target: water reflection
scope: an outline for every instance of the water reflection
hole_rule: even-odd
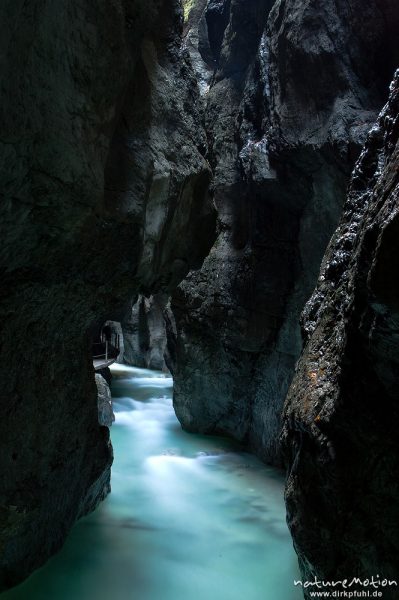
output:
[[[37,599],[76,600],[250,600],[299,600],[301,595],[292,582],[297,576],[296,560],[285,522],[282,479],[279,473],[263,465],[253,457],[240,451],[228,440],[186,434],[178,425],[172,407],[172,380],[164,375],[146,370],[115,366],[112,388],[116,418],[112,433],[115,456],[112,479],[112,494],[95,513],[76,524],[62,551],[24,584],[2,596],[7,600]]]

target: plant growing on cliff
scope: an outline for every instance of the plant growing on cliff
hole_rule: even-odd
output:
[[[183,0],[184,21],[185,22],[187,21],[191,10],[192,9],[194,4],[194,0]]]

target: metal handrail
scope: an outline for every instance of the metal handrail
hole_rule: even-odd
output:
[[[111,341],[105,338],[105,337],[101,331],[102,342],[94,342],[92,345],[93,349],[97,346],[103,347],[105,344],[105,351],[100,354],[92,354],[93,359],[105,358],[105,361],[108,361],[109,357],[109,346],[119,352],[120,350],[120,335],[115,333],[111,333]]]
[[[93,353],[93,358],[105,358],[106,362],[108,359],[108,347],[109,343],[107,339],[105,342],[93,344],[93,346],[95,345],[99,346],[98,345],[104,346],[104,343],[105,343],[105,354],[104,352],[99,355],[94,355]],[[116,350],[118,350],[117,347]]]
[[[103,344],[107,341],[118,350],[120,349],[120,335],[116,333],[112,333],[110,337],[110,339],[106,338],[104,334],[102,332],[101,335],[101,339]]]

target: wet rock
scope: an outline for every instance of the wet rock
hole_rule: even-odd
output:
[[[397,282],[399,201],[399,71],[391,86],[390,99],[367,138],[365,146],[354,170],[342,217],[324,258],[316,290],[305,308],[302,322],[306,344],[287,398],[284,413],[283,441],[288,464],[286,495],[288,518],[304,579],[341,580],[349,575],[367,579],[373,575],[395,580],[398,572],[399,538],[397,511],[399,488],[395,474],[399,468],[397,389],[399,385],[399,352],[398,348],[399,292]],[[383,598],[397,599],[397,588],[384,588]]]
[[[276,3],[258,0],[207,3],[205,14],[214,23],[216,32],[209,45],[214,48],[215,70],[204,108],[209,145],[209,159],[214,171],[212,190],[218,213],[218,238],[200,271],[190,274],[171,297],[175,323],[169,327],[169,357],[175,385],[174,406],[185,430],[227,434],[245,443],[265,461],[281,464],[279,437],[282,407],[302,346],[299,316],[315,285],[322,257],[340,216],[350,174],[367,132],[384,102],[394,67],[399,61],[396,33],[399,26],[399,12],[393,0],[365,3],[327,0],[284,0]],[[340,266],[332,265],[338,278]],[[228,23],[222,19],[228,9]]]
[[[169,299],[168,295],[162,294],[157,294],[148,298],[141,295],[134,305],[129,316],[122,322],[122,326],[124,345],[124,352],[123,356],[124,362],[130,365],[157,370],[167,371],[167,367],[165,361],[164,356],[166,348],[166,328],[164,312]]]
[[[115,421],[115,416],[113,412],[112,405],[112,401],[110,388],[106,380],[100,374],[96,373],[95,378],[97,389],[98,418],[99,424],[102,426],[111,427],[113,422]]]
[[[0,108],[2,128],[0,147],[1,210],[0,229],[1,248],[0,261],[2,288],[0,301],[2,392],[0,428],[1,441],[0,468],[6,476],[0,482],[0,589],[16,584],[58,550],[77,517],[92,510],[108,491],[112,453],[108,429],[98,424],[97,394],[92,363],[90,333],[94,326],[125,312],[132,298],[139,293],[170,293],[190,269],[199,267],[214,240],[214,211],[207,194],[211,170],[204,156],[207,141],[199,118],[197,85],[181,40],[183,20],[180,3],[174,0],[84,1],[76,3],[5,1],[0,6],[2,83]]]

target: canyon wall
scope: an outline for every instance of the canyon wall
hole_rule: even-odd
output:
[[[302,346],[299,316],[314,287],[324,251],[340,217],[349,175],[368,131],[385,100],[390,79],[399,59],[397,41],[399,13],[395,0],[373,0],[366,5],[360,0],[281,0],[274,3],[269,0],[199,0],[193,4],[185,26],[186,41],[201,90],[205,125],[209,146],[208,158],[214,172],[211,190],[218,212],[218,237],[201,270],[190,274],[171,297],[176,326],[169,327],[168,360],[175,381],[174,406],[185,430],[226,434],[246,444],[265,461],[281,465],[279,438],[282,407]]]
[[[2,30],[0,61],[2,76],[0,112],[1,248],[1,342],[0,469],[3,475],[0,484],[0,590],[21,580],[59,548],[76,518],[92,510],[108,492],[112,454],[108,428],[99,425],[89,332],[96,324],[125,311],[132,297],[140,293],[170,293],[188,271],[199,266],[214,240],[214,211],[207,192],[211,171],[204,157],[206,138],[199,119],[197,85],[181,40],[183,21],[181,4],[174,0],[86,0],[76,3],[56,3],[50,0],[5,0],[0,7]]]
[[[398,274],[399,190],[399,70],[391,87],[390,99],[368,136],[364,149],[354,170],[342,218],[325,255],[316,289],[306,306],[302,323],[306,344],[287,398],[284,413],[283,442],[289,467],[286,494],[288,519],[304,578],[311,581],[314,577],[338,580],[353,576],[369,579],[372,575],[397,580],[399,569],[399,535],[397,513],[399,487],[396,475],[399,470],[398,406],[399,372],[399,299]],[[399,591],[393,587],[382,590],[383,598],[395,600]]]
[[[122,322],[128,330],[132,297],[143,304],[172,295],[171,312],[165,310],[168,332],[167,362],[175,378],[174,407],[183,426],[190,431],[227,434],[244,443],[267,462],[282,463],[279,439],[282,405],[303,345],[298,317],[315,284],[323,254],[341,214],[348,180],[367,133],[386,97],[389,80],[399,61],[397,0],[243,0],[196,0],[185,3],[186,20],[178,0],[86,0],[61,6],[49,0],[4,0],[0,8],[2,81],[0,111],[1,248],[0,359],[2,383],[0,481],[0,590],[20,581],[60,547],[75,519],[93,509],[108,492],[112,453],[107,426],[99,426],[90,334],[108,319]],[[289,521],[304,576],[342,574],[347,568],[360,573],[380,564],[386,577],[394,573],[397,449],[395,439],[397,373],[397,304],[395,242],[397,187],[397,92],[394,84],[391,102],[371,135],[356,169],[342,223],[326,255],[318,288],[305,312],[304,328],[307,343],[285,408],[283,444],[290,470],[287,491]],[[143,365],[159,364],[164,337],[153,357],[148,316],[139,322]],[[212,200],[218,211],[217,238]]]
[[[168,295],[164,294],[156,294],[147,298],[141,295],[127,315],[122,321],[123,343],[124,343],[123,356],[123,361],[127,364],[138,367],[146,368],[163,371],[167,370],[164,356],[166,351],[167,340],[166,339],[166,325],[164,315],[169,299]]]

